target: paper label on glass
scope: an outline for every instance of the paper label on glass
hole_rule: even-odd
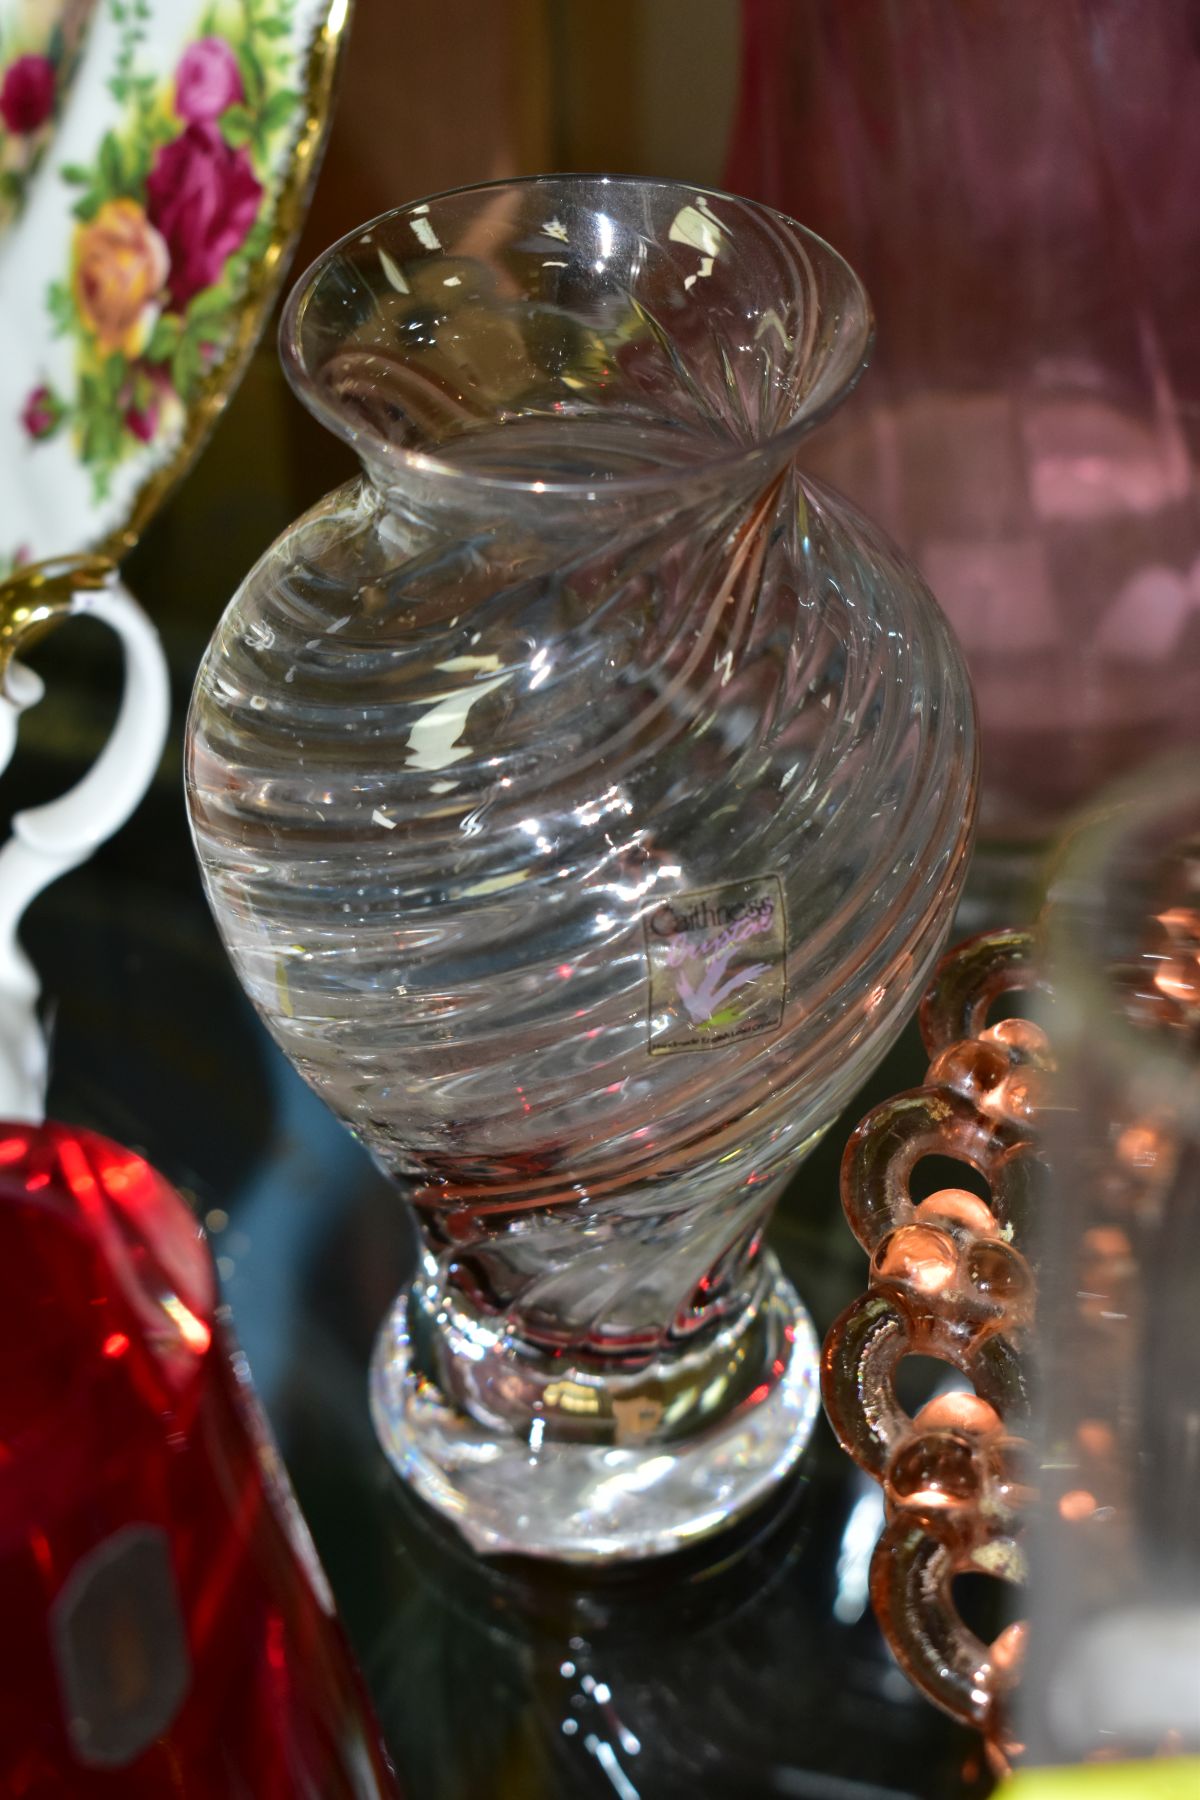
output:
[[[786,920],[782,884],[777,876],[769,876],[681,893],[655,908],[643,920],[649,991],[648,1047],[651,1054],[706,1051],[780,1027],[785,997]]]
[[[120,1529],[77,1562],[54,1604],[51,1617],[53,1645],[74,1754],[88,1768],[120,1768],[134,1761],[171,1726],[190,1689],[191,1664],[168,1537],[159,1526],[135,1523]]]

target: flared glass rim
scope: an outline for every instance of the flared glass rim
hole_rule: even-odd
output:
[[[1154,760],[1106,790],[1057,849],[1047,879],[1046,935],[1056,1026],[1070,1042],[1085,1046],[1088,1059],[1097,1059],[1122,1085],[1153,1090],[1158,1100],[1184,1117],[1200,1122],[1200,1059],[1165,1032],[1149,1031],[1125,1016],[1112,975],[1105,933],[1112,921],[1113,881],[1125,850],[1171,828],[1175,821],[1200,824],[1200,755],[1193,749]]]
[[[745,207],[795,236],[806,255],[840,272],[848,293],[859,302],[859,320],[839,342],[818,395],[799,409],[777,433],[747,444],[723,447],[684,470],[654,469],[607,478],[602,486],[605,496],[654,493],[715,476],[730,478],[762,466],[789,461],[801,439],[848,397],[867,365],[874,336],[874,315],[864,284],[848,261],[819,234],[769,204],[727,190],[669,179],[625,174],[567,172],[540,174],[459,185],[400,204],[351,229],[321,253],[293,284],[281,317],[278,338],[280,359],[290,387],[318,421],[376,464],[455,484],[460,490],[529,493],[534,486],[528,479],[490,474],[447,460],[431,450],[400,446],[347,417],[333,402],[305,358],[302,341],[306,313],[325,275],[339,257],[385,226],[449,200],[539,188],[563,190],[618,186],[671,191],[684,203],[721,201]],[[549,475],[537,483],[538,495],[595,494],[596,479],[583,476],[563,478]]]

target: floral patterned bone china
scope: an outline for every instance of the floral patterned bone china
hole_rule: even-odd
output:
[[[284,318],[284,364],[308,407],[359,450],[366,472],[299,519],[254,569],[222,619],[195,686],[186,758],[193,829],[211,903],[240,977],[281,1045],[416,1204],[427,1254],[381,1337],[373,1394],[377,1427],[399,1470],[480,1549],[597,1563],[666,1552],[713,1531],[758,1502],[794,1467],[815,1417],[816,1346],[806,1310],[764,1241],[765,1224],[788,1177],[900,1028],[942,943],[964,872],[974,807],[974,710],[959,653],[929,593],[868,525],[796,469],[797,445],[860,374],[871,328],[864,292],[836,251],[769,208],[665,182],[554,176],[465,190],[399,209],[331,249],[300,284]]]
[[[77,68],[85,34],[98,0],[6,0],[0,7],[0,239],[23,208],[31,183],[53,139],[55,128]]]
[[[0,373],[0,576],[29,561],[95,547],[121,553],[193,454],[227,396],[273,296],[319,149],[348,0],[0,0],[0,325],[7,352]]]

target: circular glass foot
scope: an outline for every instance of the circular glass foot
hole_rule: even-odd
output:
[[[778,1352],[762,1380],[739,1405],[692,1436],[624,1445],[594,1444],[542,1438],[537,1419],[528,1435],[491,1429],[449,1403],[439,1388],[413,1365],[406,1292],[399,1297],[379,1335],[371,1375],[371,1407],[380,1442],[396,1470],[426,1503],[453,1523],[477,1552],[541,1557],[580,1564],[618,1562],[670,1553],[720,1530],[759,1504],[794,1467],[809,1439],[818,1407],[818,1345],[811,1319],[790,1282],[775,1268],[763,1304],[779,1314]]]

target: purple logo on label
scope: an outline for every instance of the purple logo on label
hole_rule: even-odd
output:
[[[783,1015],[786,924],[781,881],[773,875],[675,895],[643,919],[649,982],[649,1049],[651,1054],[706,1050],[778,1027]]]

